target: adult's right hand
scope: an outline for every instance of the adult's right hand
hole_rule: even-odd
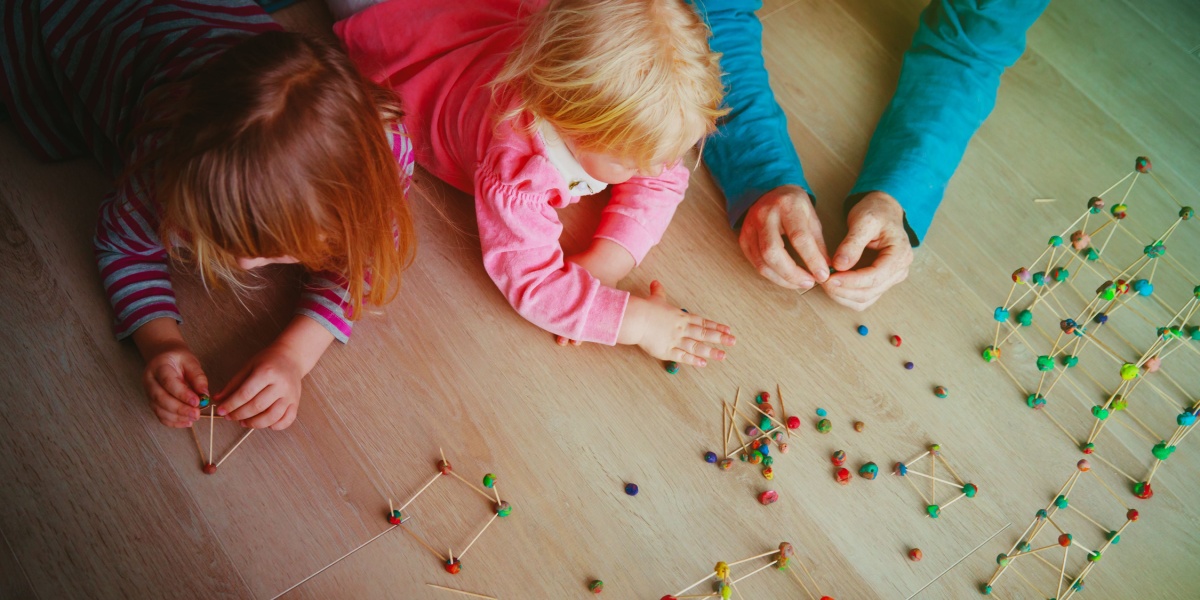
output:
[[[823,238],[821,224],[807,192],[798,186],[787,185],[778,187],[761,196],[748,211],[743,221],[739,242],[745,256],[762,276],[785,288],[806,290],[829,279],[829,259]],[[803,266],[792,259],[785,247],[784,236],[788,239],[799,256]]]

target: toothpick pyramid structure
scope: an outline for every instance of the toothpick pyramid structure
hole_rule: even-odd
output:
[[[978,487],[974,484],[963,480],[944,457],[939,444],[931,444],[926,452],[906,462],[896,462],[893,473],[909,482],[925,502],[925,513],[931,518],[936,519],[940,517],[941,511],[963,498],[974,498],[978,492]],[[937,500],[939,486],[952,488],[958,495],[941,506]],[[910,477],[918,476],[929,481],[929,496],[925,495],[921,486]],[[940,461],[946,470],[956,481],[950,481],[937,475],[937,465]],[[929,472],[925,473],[915,470],[912,466],[928,458]]]
[[[791,543],[782,542],[778,548],[747,558],[731,562],[718,562],[710,574],[674,594],[665,595],[659,600],[675,600],[709,598],[719,598],[727,600],[736,596],[741,599],[743,594],[737,589],[737,584],[755,575],[773,567],[777,570],[790,574],[803,590],[809,600],[835,600],[831,597],[823,595],[816,580],[801,560],[795,556],[795,550]],[[770,561],[739,577],[733,575],[733,567],[759,560],[767,557]],[[705,593],[687,593],[709,581],[714,581],[713,591]],[[799,565],[804,574],[804,579],[795,570],[790,568],[793,564]],[[806,583],[805,578],[812,586],[812,590],[816,591],[815,596]]]
[[[440,448],[441,459],[437,464],[437,472],[411,497],[398,508],[394,507],[389,499],[387,519],[390,524],[401,529],[415,540],[423,547],[439,558],[447,572],[451,574],[458,574],[462,568],[461,560],[493,523],[499,518],[507,517],[512,511],[511,505],[500,497],[496,476],[490,473],[483,476],[483,487],[493,490],[491,494],[467,480],[453,470],[452,466],[446,459]],[[452,547],[448,547],[448,553],[444,555],[416,533],[403,526],[412,516],[402,513],[407,508],[435,483],[448,475],[454,477],[489,501],[493,506],[493,515],[456,556]]]
[[[1044,414],[1084,452],[1105,463],[1131,481],[1133,494],[1146,499],[1153,494],[1150,480],[1195,424],[1200,404],[1196,385],[1184,385],[1164,369],[1165,360],[1179,351],[1195,365],[1200,354],[1200,329],[1195,320],[1200,314],[1200,280],[1167,249],[1172,236],[1197,234],[1185,227],[1195,216],[1194,209],[1179,202],[1152,172],[1149,158],[1137,157],[1134,170],[1087,203],[1085,212],[1061,233],[1051,237],[1047,247],[1033,263],[1012,273],[1013,284],[1003,305],[994,309],[995,333],[991,344],[982,351],[984,359],[1001,367],[1021,390],[1027,406]],[[1140,237],[1131,230],[1132,194],[1141,178],[1153,180],[1178,208],[1173,221],[1156,237]],[[1142,477],[1134,477],[1097,452],[1097,442],[1110,421],[1116,421],[1144,440],[1154,459]],[[1002,354],[1011,339],[1019,340],[1036,356],[1037,384],[1027,389]],[[1091,429],[1081,440],[1060,418],[1059,398],[1073,395],[1091,412]],[[1164,275],[1181,277],[1191,291],[1182,307],[1169,305],[1155,285]],[[1109,244],[1126,236],[1141,250],[1127,267],[1118,267],[1119,243]],[[1177,428],[1169,435],[1160,435],[1167,417],[1149,418],[1137,413],[1162,412],[1158,400],[1164,401]],[[1112,362],[1113,368],[1098,376],[1085,365],[1085,355]],[[1046,311],[1054,313],[1058,332],[1047,332],[1036,317]],[[1142,320],[1146,325],[1122,334],[1117,317]],[[1122,197],[1106,212],[1103,196],[1115,191]],[[1022,330],[1036,332],[1050,345],[1049,349],[1030,340]],[[1149,331],[1155,332],[1149,346],[1130,341]],[[1083,303],[1082,308],[1069,309],[1076,299]],[[1142,398],[1149,394],[1156,397],[1145,403]],[[1094,383],[1100,391],[1088,389]]]
[[[1139,518],[1138,511],[1129,507],[1104,479],[1093,471],[1087,459],[1078,461],[1076,469],[1047,506],[1037,511],[1034,519],[1008,551],[997,556],[997,567],[990,579],[980,587],[983,595],[996,595],[995,588],[1002,576],[1010,571],[1043,598],[1067,600],[1084,589],[1085,578],[1100,562],[1104,554],[1112,546],[1118,544],[1127,528]],[[1073,493],[1079,483],[1085,481],[1083,487],[1096,484],[1106,490],[1117,503],[1104,506],[1089,506],[1087,512],[1080,508],[1078,499]],[[1118,504],[1124,512],[1125,523],[1115,528],[1103,524],[1102,519],[1112,513]],[[1017,570],[1016,564],[1019,560],[1023,565],[1035,558],[1049,568],[1053,583],[1044,582],[1046,569],[1029,566],[1025,572]],[[1080,519],[1075,522],[1083,529],[1072,527],[1067,517],[1072,514]],[[1093,526],[1100,530],[1099,535],[1087,535]],[[1058,537],[1052,542],[1048,541],[1056,532]],[[1084,540],[1095,540],[1089,545],[1085,545]],[[1061,551],[1061,559],[1056,558]]]
[[[201,422],[208,420],[208,446],[206,451],[194,424],[189,428],[202,461],[202,471],[206,474],[215,474],[217,469],[255,430],[251,429],[246,430],[233,446],[217,460],[214,453],[214,434],[217,420],[224,418],[218,416],[215,411],[216,406],[208,396],[202,396],[201,401],[201,408],[209,407],[209,414],[205,415],[201,411]]]

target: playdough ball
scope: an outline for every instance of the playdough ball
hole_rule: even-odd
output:
[[[639,490],[638,486],[633,483],[627,483],[624,488],[625,493],[630,496],[635,496],[638,494]]]
[[[1088,202],[1088,207],[1090,211],[1094,214],[1098,213],[1104,208],[1105,204],[1103,199],[1099,197],[1092,197]]]
[[[397,525],[401,524],[403,520],[401,511],[397,510],[392,510],[387,519],[389,523],[393,525]]]
[[[903,463],[897,462],[894,467],[894,474],[902,477],[907,475],[908,471],[907,466]]]
[[[1046,275],[1044,271],[1040,271],[1035,273],[1034,273],[1031,279],[1032,283],[1036,286],[1040,286],[1045,285]]]
[[[870,480],[875,479],[878,473],[878,466],[872,462],[867,462],[859,468],[859,475],[864,478]]]
[[[1080,459],[1077,463],[1078,470],[1082,472],[1086,472],[1090,470],[1090,462],[1086,459]]]
[[[1058,544],[1063,547],[1067,547],[1071,545],[1072,539],[1071,534],[1063,533],[1058,538]]]
[[[779,448],[779,452],[782,454],[786,454],[789,450],[789,445],[785,442],[779,442],[778,446]]]
[[[911,561],[915,562],[919,562],[923,557],[922,551],[918,548],[913,548],[908,552],[908,556]]]
[[[988,346],[982,351],[982,355],[983,359],[987,362],[993,362],[1001,357],[1001,353],[1000,349],[993,346]]]
[[[799,417],[793,415],[788,417],[786,421],[786,424],[789,429],[798,429],[801,425],[801,421]]]
[[[512,508],[508,501],[501,501],[495,508],[497,515],[502,518],[510,515],[512,511]]]
[[[1120,540],[1120,535],[1114,530],[1110,530],[1108,534],[1106,535],[1106,539],[1112,544],[1118,544]]]
[[[719,468],[727,471],[732,469],[733,463],[733,459],[729,458],[726,458],[721,460],[718,464]]]
[[[1009,316],[1009,311],[1003,307],[997,307],[994,311],[993,316],[995,320],[999,322],[1003,322],[1007,320]]]
[[[1063,267],[1055,267],[1051,272],[1051,276],[1055,281],[1059,282],[1066,281],[1070,276],[1069,270]]]
[[[943,386],[936,386],[934,389],[934,394],[939,398],[946,398],[948,395],[948,390]]]
[[[940,507],[935,504],[931,504],[926,507],[927,513],[929,517],[936,519],[940,516]]]
[[[1085,454],[1093,454],[1095,445],[1089,442],[1082,445],[1080,450]]]
[[[827,412],[825,409],[821,408],[817,408],[816,411],[817,416],[822,417],[823,417],[827,416]]]
[[[1189,206],[1185,206],[1180,209],[1178,214],[1180,219],[1184,221],[1190,220],[1194,217],[1195,213],[1194,209]]]
[[[783,557],[790,557],[794,556],[795,552],[793,545],[788,542],[781,542],[779,547],[780,555]]]
[[[1031,278],[1031,273],[1029,269],[1025,267],[1021,267],[1013,272],[1012,279],[1015,283],[1028,283]]]
[[[1046,405],[1047,401],[1043,396],[1034,394],[1030,394],[1027,398],[1027,406],[1033,409],[1039,409]]]
[[[1090,562],[1096,562],[1100,561],[1102,557],[1102,553],[1099,551],[1091,551],[1087,556],[1087,560]]]
[[[442,475],[447,475],[453,470],[449,462],[445,460],[439,460],[437,467],[439,471]]]
[[[1083,230],[1079,230],[1071,234],[1072,247],[1077,250],[1083,250],[1089,246],[1091,238]]]
[[[1152,373],[1157,372],[1161,367],[1161,358],[1156,356],[1148,359],[1144,362],[1143,366],[1146,371]]]
[[[1122,203],[1117,203],[1111,208],[1111,212],[1114,218],[1119,219],[1117,220],[1124,219],[1127,215],[1128,206]]]
[[[1066,334],[1072,334],[1076,331],[1077,323],[1073,319],[1067,318],[1060,321],[1060,329]]]
[[[774,474],[773,467],[767,466],[763,468],[762,473],[763,477],[768,481],[773,480]]]
[[[1060,360],[1062,365],[1067,368],[1071,368],[1075,367],[1078,363],[1078,357],[1074,355],[1063,355]]]
[[[756,450],[751,452],[749,457],[748,462],[756,465],[761,463],[764,457],[760,451]]]
[[[1055,247],[1060,247],[1063,243],[1063,238],[1058,235],[1052,235],[1048,241],[1048,245]]]
[[[854,430],[857,432],[861,432],[865,429],[865,424],[861,421],[856,421],[854,424]]]
[[[868,335],[869,331],[866,325],[859,325],[856,329],[859,335],[864,336]]]
[[[1009,557],[1005,553],[1001,553],[997,555],[996,560],[997,564],[1003,567],[1008,565],[1010,561]]]
[[[904,368],[907,370],[913,370],[915,366],[914,362],[909,361],[904,363]]]
[[[1098,324],[1104,324],[1107,322],[1108,318],[1107,314],[1103,312],[1099,312],[1101,313],[1097,313],[1093,320]]]
[[[844,466],[846,459],[846,453],[842,450],[836,450],[831,456],[831,461],[834,466]]]
[[[452,559],[447,561],[444,567],[447,572],[451,574],[458,574],[461,570],[461,562],[457,559]]]
[[[768,505],[778,501],[779,497],[778,493],[773,490],[768,490],[761,493],[758,497],[759,502],[764,505]]]
[[[757,408],[765,415],[768,416],[774,416],[774,411],[772,405],[768,403],[764,403]]]
[[[842,485],[848,485],[850,481],[851,477],[850,471],[845,468],[838,468],[835,473],[835,478],[838,483]]]
[[[1139,512],[1135,509],[1129,509],[1127,512],[1127,520],[1132,521],[1137,521],[1139,517]]]
[[[1033,314],[1030,310],[1026,309],[1019,312],[1017,317],[1018,323],[1022,326],[1028,327],[1032,324],[1033,320]]]
[[[203,473],[209,475],[213,474],[217,471],[217,467],[211,463],[203,465],[202,469]]]
[[[1125,363],[1120,370],[1120,375],[1123,380],[1132,380],[1138,377],[1139,371],[1137,365],[1130,363]]]
[[[1176,447],[1172,445],[1168,445],[1164,442],[1160,441],[1159,443],[1154,445],[1152,449],[1152,453],[1155,458],[1162,461],[1167,460],[1170,456],[1175,451]]]
[[[981,586],[981,595],[991,595],[993,590],[991,585],[985,584]],[[666,598],[661,600],[667,600]],[[674,598],[670,600],[675,600]]]
[[[1054,366],[1053,358],[1048,355],[1042,355],[1037,358],[1036,363],[1038,370],[1044,372],[1053,370]]]
[[[768,467],[772,466],[774,462],[774,458],[770,456],[765,456],[763,459],[762,463],[764,467]]]
[[[1128,402],[1120,395],[1115,395],[1112,400],[1110,405],[1113,411],[1118,411],[1124,410],[1128,407]]]
[[[712,464],[717,462],[718,458],[715,452],[709,451],[704,454],[705,462]]]
[[[902,345],[902,340],[900,336],[896,335],[892,335],[890,339],[892,345],[898,347]]]
[[[831,422],[827,419],[820,419],[817,424],[817,430],[821,433],[828,433],[831,429]]]
[[[677,374],[679,371],[679,364],[674,361],[667,361],[664,367],[666,372],[670,374]]]
[[[1150,159],[1144,156],[1140,156],[1135,159],[1135,169],[1140,173],[1148,173],[1152,170],[1152,165]]]
[[[593,580],[589,585],[589,590],[596,594],[601,594],[604,588],[604,583],[600,580]]]
[[[204,408],[208,407],[211,403],[211,397],[206,394],[200,396],[199,403],[199,408]]]
[[[967,498],[974,498],[977,494],[978,488],[975,484],[969,483],[965,483],[962,487],[962,491]]]
[[[1184,427],[1189,427],[1195,424],[1197,418],[1195,413],[1185,411],[1177,416],[1177,425]]]
[[[494,487],[496,480],[496,475],[489,473],[483,476],[482,482],[484,487],[490,489]]]
[[[1058,495],[1054,501],[1054,505],[1059,509],[1066,509],[1069,505],[1069,501],[1065,495]]]

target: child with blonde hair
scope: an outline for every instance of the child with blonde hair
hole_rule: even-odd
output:
[[[654,357],[703,367],[709,359],[723,360],[724,352],[714,346],[735,344],[729,327],[688,313],[668,303],[662,285],[653,282],[649,297],[637,297],[613,287],[658,243],[686,189],[689,173],[681,158],[715,128],[716,119],[724,113],[718,58],[707,46],[708,30],[693,8],[681,0],[391,0],[373,6],[334,25],[349,54],[368,77],[397,91],[407,106],[406,122],[414,136],[418,163],[462,191],[473,192],[485,269],[512,306],[526,319],[566,340],[636,345]],[[563,228],[556,211],[611,186],[611,198],[588,250],[566,257],[558,241]]]
[[[0,4],[0,93],[19,134],[43,159],[61,159],[92,153],[119,183],[103,198],[94,245],[103,285],[114,310],[116,337],[133,339],[147,362],[143,382],[159,421],[171,427],[190,427],[210,400],[208,378],[184,339],[167,265],[174,258],[193,262],[206,282],[245,288],[249,271],[270,263],[298,263],[311,272],[294,318],[273,343],[253,358],[215,397],[217,414],[250,427],[284,429],[296,418],[302,381],[333,340],[346,341],[365,304],[383,304],[395,294],[401,272],[411,260],[413,235],[404,196],[412,170],[412,148],[400,123],[399,104],[392,93],[363,79],[341,50],[321,41],[282,30],[250,0],[19,0]]]

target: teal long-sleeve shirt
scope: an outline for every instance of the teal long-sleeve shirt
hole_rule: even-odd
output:
[[[922,13],[910,48],[906,51],[896,92],[877,125],[851,198],[869,191],[883,191],[896,198],[905,211],[911,240],[916,246],[929,229],[948,182],[960,162],[971,137],[993,109],[1002,72],[1023,54],[1026,31],[1044,10],[1050,0],[934,0]],[[695,0],[712,31],[711,47],[721,53],[727,104],[731,112],[704,146],[704,158],[726,197],[728,219],[735,228],[749,208],[764,193],[783,184],[799,185],[812,193],[795,150],[788,136],[786,118],[775,100],[762,57],[762,27],[755,14],[762,0]]]

